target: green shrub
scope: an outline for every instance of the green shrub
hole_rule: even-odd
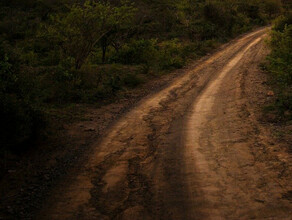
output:
[[[157,40],[153,39],[147,40],[143,39],[141,40],[134,40],[129,43],[124,45],[119,51],[111,60],[113,62],[125,64],[144,64],[148,66],[156,62],[158,51]]]
[[[138,73],[141,72],[141,68],[134,66],[126,66],[115,64],[110,65],[96,66],[85,66],[80,70],[75,70],[73,75],[75,75],[75,79],[79,78],[79,84],[75,83],[75,84],[71,81],[72,88],[70,88],[67,94],[73,96],[75,102],[94,102],[102,100],[107,98],[109,99],[115,96],[118,92],[127,88],[133,88],[139,85],[144,81]],[[71,93],[75,90],[74,94]]]
[[[286,15],[282,15],[275,19],[274,24],[272,29],[275,31],[278,31],[283,32],[285,28],[285,26],[292,24],[292,12],[288,13]]]
[[[292,45],[292,25],[290,22],[289,18],[280,16],[280,18],[276,19],[275,25],[272,30],[271,35],[270,46],[272,50],[270,55],[268,57],[269,63],[267,67],[268,70],[271,74],[271,81],[274,88],[276,92],[277,98],[275,104],[276,108],[282,117],[288,117],[291,121],[292,117],[291,115],[292,107]]]
[[[172,39],[174,40],[164,41],[159,45],[159,59],[158,64],[160,68],[161,69],[180,68],[185,64],[186,54],[182,53],[184,52],[182,44],[180,43],[178,39]]]
[[[142,83],[143,83],[144,80],[138,75],[134,73],[130,73],[126,74],[123,80],[124,83],[127,87],[132,88],[136,87]]]
[[[21,87],[20,76],[16,74],[17,69],[10,61],[7,55],[2,48],[0,48],[1,52],[0,57],[0,115],[1,119],[0,130],[0,143],[1,149],[22,151],[26,149],[25,143],[26,143],[36,137],[39,131],[43,126],[43,120],[42,115],[26,96],[22,96],[26,88]],[[32,86],[29,90],[33,90]]]

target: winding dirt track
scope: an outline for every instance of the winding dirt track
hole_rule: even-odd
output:
[[[195,68],[174,81],[171,85],[158,93],[143,100],[114,125],[101,142],[96,145],[85,168],[68,180],[51,198],[49,203],[39,214],[36,219],[193,219],[290,219],[292,207],[288,200],[282,199],[282,195],[291,189],[291,185],[283,185],[277,178],[277,171],[271,169],[268,161],[258,159],[254,144],[257,140],[257,132],[246,113],[243,88],[244,74],[258,65],[265,55],[263,39],[267,30],[261,29],[237,40],[225,47],[220,51],[197,64]]]

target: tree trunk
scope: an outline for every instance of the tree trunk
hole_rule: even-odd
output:
[[[76,59],[75,64],[75,69],[78,70],[81,68],[84,62],[84,60],[82,59]]]
[[[78,70],[79,70],[81,66],[79,60],[76,60],[75,63],[75,69]]]
[[[105,44],[102,48],[102,62],[104,65],[105,61],[106,55],[107,46]]]
[[[107,45],[107,41],[106,37],[104,37],[101,42],[102,46],[102,62],[104,65],[106,57]]]

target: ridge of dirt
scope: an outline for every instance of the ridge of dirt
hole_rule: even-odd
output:
[[[261,43],[253,46],[231,70],[223,79],[224,83],[219,87],[214,84],[220,84],[220,80],[210,86],[209,90],[198,100],[191,113],[192,119],[188,121],[187,138],[187,153],[196,159],[194,163],[190,162],[187,166],[195,165],[199,171],[194,173],[200,181],[196,184],[200,186],[205,197],[205,213],[208,219],[218,218],[229,219],[291,219],[291,202],[284,197],[291,191],[291,157],[285,148],[279,147],[273,139],[269,131],[273,125],[269,124],[263,125],[261,118],[263,104],[268,101],[267,88],[263,83],[265,78],[259,68],[259,64],[266,56],[269,50]],[[281,177],[282,172],[286,174]],[[196,147],[193,143],[198,143]]]

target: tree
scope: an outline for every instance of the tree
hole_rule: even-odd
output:
[[[270,19],[271,18],[275,18],[275,16],[279,15],[282,9],[282,5],[280,0],[266,0],[262,2],[262,6],[264,13],[268,15]]]
[[[135,9],[132,4],[125,2],[119,7],[113,7],[107,3],[95,2],[91,1],[87,1],[81,5],[75,4],[68,9],[68,13],[52,16],[52,24],[47,29],[51,41],[53,41],[59,45],[65,57],[70,57],[74,59],[75,67],[76,69],[80,69],[94,48],[101,40],[105,36],[118,26],[129,21],[133,16],[135,12]]]

